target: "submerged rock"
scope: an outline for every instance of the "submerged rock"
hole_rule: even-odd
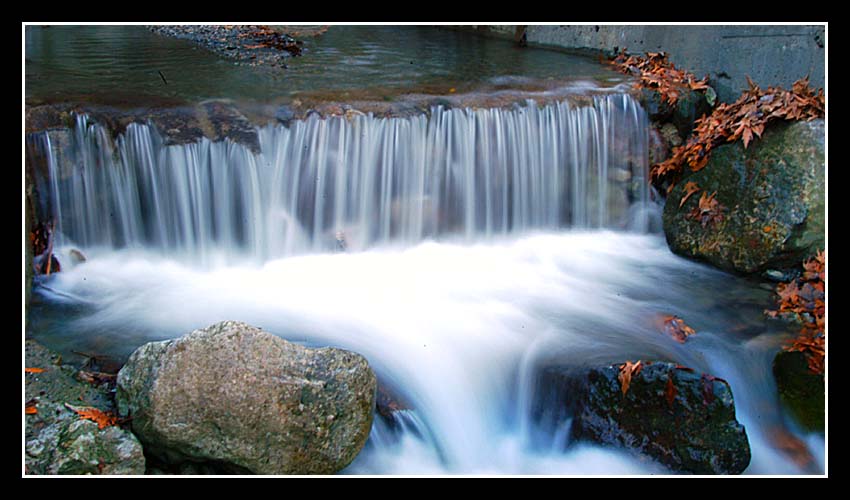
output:
[[[362,448],[369,434],[375,405],[376,379],[366,360],[358,354],[335,348],[310,349],[287,341],[244,323],[227,321],[193,332],[179,339],[149,343],[136,350],[119,373],[116,399],[121,415],[132,416],[132,428],[149,452],[168,462],[211,461],[229,465],[235,471],[263,474],[329,474],[339,471],[350,463]]]
[[[812,373],[809,369],[804,352],[780,351],[773,360],[773,371],[781,401],[796,420],[805,430],[823,432],[825,425],[825,386],[824,375]]]
[[[732,392],[726,381],[670,363],[655,362],[646,365],[632,377],[627,393],[622,393],[618,365],[580,369],[553,367],[544,369],[538,382],[537,407],[538,418],[555,425],[567,418],[572,417],[571,438],[624,447],[650,457],[676,471],[700,474],[741,474],[750,462],[750,449],[744,427],[736,419]]]
[[[376,410],[377,416],[381,418],[388,427],[393,430],[398,430],[400,423],[399,419],[403,412],[411,410],[413,408],[400,393],[397,389],[379,380],[377,385],[376,400]]]
[[[664,228],[668,244],[674,253],[706,261],[722,269],[744,273],[759,273],[774,269],[782,270],[799,266],[800,262],[813,256],[825,246],[825,203],[824,120],[784,123],[772,125],[765,132],[762,139],[755,139],[746,150],[740,141],[716,148],[705,168],[687,177],[687,181],[694,181],[705,193],[717,193],[715,199],[727,208],[721,221],[705,226],[687,214],[698,204],[699,195],[691,196],[680,209],[679,200],[683,197],[684,181],[677,184],[669,194],[663,215]]]

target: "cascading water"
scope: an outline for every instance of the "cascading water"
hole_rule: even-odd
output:
[[[391,241],[416,242],[450,233],[467,240],[537,228],[626,226],[632,199],[646,200],[646,116],[636,102],[624,94],[595,97],[591,106],[574,106],[565,102],[540,107],[533,103],[511,109],[432,109],[430,114],[404,118],[377,118],[366,115],[321,119],[316,116],[284,126],[267,126],[259,131],[260,155],[229,141],[166,146],[153,126],[133,124],[113,143],[105,129],[78,115],[66,162],[74,168],[61,167],[53,155],[50,176],[53,211],[59,233],[79,246],[141,247],[184,252],[202,260],[213,251],[243,253],[263,259],[301,252],[327,250],[340,243],[356,250]]]
[[[124,356],[146,341],[174,337],[225,319],[243,320],[294,341],[345,347],[364,354],[383,382],[400,390],[412,409],[396,412],[392,421],[377,416],[370,441],[346,473],[423,473],[604,474],[667,473],[664,468],[610,448],[568,443],[569,420],[544,430],[531,419],[535,369],[544,361],[610,363],[639,358],[673,360],[730,381],[739,419],[746,427],[753,453],[749,473],[807,473],[824,468],[824,439],[795,430],[780,411],[770,373],[770,357],[783,337],[767,328],[762,312],[770,293],[730,275],[672,256],[661,235],[646,233],[652,211],[646,189],[646,115],[629,96],[615,94],[595,97],[589,107],[562,103],[506,109],[432,109],[430,115],[405,118],[312,118],[259,130],[259,153],[227,141],[165,146],[153,126],[133,124],[113,142],[104,129],[79,116],[73,135],[61,146],[47,133],[36,139],[47,157],[49,175],[42,179],[46,209],[58,222],[60,255],[74,244],[89,256],[84,264],[69,264],[38,287],[29,323],[54,345]],[[660,313],[681,315],[699,332],[683,345],[659,334],[652,321]],[[809,447],[812,462],[803,467],[781,452],[770,436],[775,428],[787,429]]]

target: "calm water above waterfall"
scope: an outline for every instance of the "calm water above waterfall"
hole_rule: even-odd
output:
[[[143,26],[30,26],[26,30],[26,99],[33,102],[54,102],[72,99],[140,106],[161,102],[192,102],[212,98],[224,98],[276,102],[315,92],[332,94],[342,99],[367,98],[379,100],[391,98],[400,92],[421,91],[432,93],[447,93],[451,87],[461,92],[482,87],[501,88],[523,84],[532,79],[591,79],[597,82],[613,84],[624,81],[624,76],[590,59],[549,51],[517,48],[510,41],[487,39],[470,34],[424,26],[335,26],[322,36],[305,39],[305,56],[286,59],[287,69],[239,66],[202,49],[189,41],[169,38],[152,33]],[[166,76],[167,84],[159,76],[160,71]]]
[[[773,355],[794,331],[763,316],[772,294],[766,287],[672,255],[659,228],[659,207],[647,187],[647,117],[634,99],[608,87],[580,104],[565,100],[543,105],[531,102],[495,109],[432,107],[428,114],[390,118],[367,115],[299,120],[258,128],[259,152],[231,141],[168,145],[154,125],[135,123],[117,137],[85,115],[77,115],[72,129],[28,136],[27,153],[44,159],[36,183],[43,196],[41,209],[55,218],[61,273],[37,278],[27,316],[27,334],[69,357],[76,351],[104,354],[122,360],[144,342],[175,337],[226,319],[244,321],[296,342],[344,347],[365,355],[383,383],[395,389],[411,405],[390,423],[377,416],[365,448],[344,474],[669,474],[667,468],[608,447],[568,443],[569,421],[556,430],[538,428],[531,417],[535,369],[546,363],[612,363],[640,359],[668,359],[728,380],[734,394],[738,420],[745,425],[753,456],[747,474],[822,474],[826,455],[823,437],[798,431],[781,410],[771,370]],[[155,36],[141,27],[31,28],[27,28],[27,98],[48,100],[117,90],[123,80],[134,99],[227,97],[276,100],[312,88],[343,94],[366,86],[379,75],[386,88],[431,85],[491,84],[564,76],[567,55],[515,50],[509,44],[449,32],[449,40],[472,38],[474,43],[453,43],[425,28],[364,31],[343,27],[314,42],[311,55],[292,62],[286,85],[269,72],[249,86],[254,69],[235,68],[182,42]],[[165,64],[178,75],[188,59],[208,65],[190,85],[164,90],[146,80],[148,71]],[[682,345],[657,331],[659,314],[679,315],[699,332]],[[139,66],[116,66],[96,79],[97,61],[110,37],[118,45],[115,60],[133,60],[132,43],[140,44]],[[775,434],[790,433],[806,444],[814,462],[804,469],[780,450]],[[607,72],[585,60],[573,66],[575,76],[603,81]],[[314,74],[314,68],[333,63],[352,78]],[[390,50],[400,32],[417,34]],[[70,250],[80,249],[88,260],[77,264]],[[75,32],[76,47],[60,43]]]

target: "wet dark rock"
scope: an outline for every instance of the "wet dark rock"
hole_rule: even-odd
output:
[[[805,430],[823,432],[825,425],[825,388],[824,375],[812,373],[808,367],[805,354],[801,352],[794,352],[780,351],[773,360],[773,371],[781,401],[793,417]]]
[[[660,123],[671,122],[682,137],[687,137],[692,131],[694,121],[703,115],[710,112],[712,107],[709,103],[705,92],[682,89],[676,104],[672,105],[662,99],[661,94],[654,90],[648,89],[641,89],[639,99],[651,121]]]
[[[538,379],[535,400],[535,414],[542,425],[554,427],[572,416],[571,435],[573,439],[617,446],[648,456],[676,471],[699,474],[741,474],[750,462],[750,449],[744,427],[736,420],[732,392],[726,381],[672,363],[652,362],[633,375],[627,394],[622,394],[618,365],[587,368],[551,367],[543,369]]]
[[[37,274],[43,275],[57,273],[61,271],[62,267],[55,254],[50,253],[37,256],[33,259],[34,264]]]
[[[682,145],[683,141],[678,131],[674,125],[670,123],[664,123],[660,128],[660,133],[663,140],[667,147],[671,150],[676,147]]]
[[[46,348],[32,339],[26,339],[25,344],[25,362],[27,367],[38,368],[46,370],[40,373],[25,373],[25,395],[28,400],[35,399],[40,401],[46,398],[52,401],[62,403],[69,403],[80,406],[92,406],[104,409],[112,408],[113,404],[108,388],[93,386],[78,379],[77,374],[80,368],[63,363],[60,355]]]
[[[643,88],[641,90],[639,99],[650,120],[657,122],[665,122],[669,120],[672,113],[672,109],[667,103],[663,101],[661,95],[654,90]]]
[[[259,141],[256,128],[248,119],[231,104],[226,101],[215,100],[201,103],[198,110],[202,112],[201,119],[206,137],[215,142],[229,140],[246,146],[255,153],[260,152]]]
[[[25,133],[29,133],[51,129],[60,128],[67,128],[73,125],[73,117],[72,119],[73,106],[66,104],[57,104],[53,105],[47,105],[27,106],[25,112]]]
[[[746,150],[740,141],[715,148],[705,168],[686,177],[708,193],[717,192],[716,199],[727,208],[722,221],[703,227],[699,221],[688,217],[688,213],[698,204],[699,195],[691,196],[681,208],[677,205],[683,194],[684,182],[678,183],[669,194],[663,214],[665,234],[671,250],[680,255],[708,262],[722,269],[744,273],[760,273],[767,270],[785,271],[799,266],[800,262],[815,255],[818,250],[825,247],[825,200],[824,123],[822,119],[810,122],[778,123],[769,126],[761,140],[755,139]]]
[[[652,165],[662,162],[668,158],[670,153],[671,149],[668,143],[662,135],[660,129],[656,126],[651,126],[649,129],[649,164]]]
[[[31,294],[34,271],[34,267],[33,263],[34,253],[33,245],[31,235],[35,222],[34,197],[34,187],[27,174],[25,193],[25,220],[23,237],[25,249],[24,269],[25,271],[25,307],[29,307]]]
[[[145,459],[141,445],[132,433],[117,426],[109,426],[102,429],[93,421],[80,419],[78,415],[61,404],[50,402],[42,402],[37,406],[38,414],[26,416],[28,431],[26,436],[25,455],[26,470],[28,474],[99,475],[142,475],[145,471]]]
[[[280,106],[275,110],[274,114],[274,118],[280,123],[284,125],[288,125],[296,116],[293,110],[288,106]]]
[[[197,142],[204,138],[214,141],[228,140],[244,145],[254,152],[259,152],[259,141],[254,123],[247,119],[235,103],[224,100],[211,100],[192,106],[154,107],[126,109],[102,105],[80,105],[72,107],[68,106],[46,105],[28,108],[26,129],[34,133],[50,130],[52,140],[57,133],[72,130],[75,125],[74,114],[87,114],[91,122],[97,123],[105,127],[113,140],[125,132],[131,124],[150,124],[155,127],[165,145],[177,145]],[[34,161],[35,166],[46,165],[46,161]],[[60,151],[64,144],[60,142],[56,146]]]
[[[72,249],[69,251],[69,255],[73,261],[77,264],[83,263],[87,260],[85,256],[80,250],[76,249]]]
[[[362,448],[369,434],[375,406],[376,379],[366,360],[358,354],[334,348],[311,349],[287,341],[244,323],[226,321],[191,333],[179,339],[145,344],[135,351],[119,373],[116,398],[120,414],[132,416],[132,429],[145,445],[145,451],[168,463],[212,461],[230,465],[232,469],[264,474],[331,474],[347,466]]]
[[[34,406],[38,413],[26,415],[25,436],[25,465],[28,474],[113,474],[130,475],[143,474],[145,470],[145,460],[140,443],[132,433],[117,426],[110,426],[100,430],[95,422],[80,419],[78,415],[66,407],[66,403],[76,406],[90,406],[109,412],[113,407],[109,387],[105,385],[96,386],[77,379],[77,367],[61,364],[61,356],[32,340],[25,340],[25,362],[27,367],[43,369],[43,373],[25,373],[25,400]]]
[[[412,408],[398,392],[398,391],[385,383],[379,381],[377,386],[376,399],[376,410],[378,414],[386,419],[390,423],[392,423],[394,413],[403,410],[408,410]]]
[[[796,279],[801,275],[801,271],[798,269],[785,269],[781,270],[769,269],[762,273],[763,277],[774,282],[782,282],[786,283]]]
[[[682,137],[687,137],[691,134],[695,120],[711,112],[713,106],[709,103],[706,92],[687,90],[679,98],[674,108],[671,119],[673,123]]]

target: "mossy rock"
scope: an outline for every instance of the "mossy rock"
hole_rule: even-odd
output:
[[[809,370],[805,354],[801,352],[794,352],[780,351],[773,360],[773,371],[781,401],[798,423],[808,431],[824,432],[825,410],[825,387],[823,374],[815,374]]]
[[[618,376],[619,366],[615,365],[578,369],[570,367],[548,367],[542,371],[538,383],[537,408],[560,408],[561,414],[544,415],[549,409],[539,410],[541,422],[548,419],[557,426],[559,421],[572,417],[571,435],[573,439],[621,447],[651,458],[675,471],[699,474],[740,474],[748,467],[751,456],[746,430],[736,419],[734,401],[730,386],[726,381],[668,362],[645,363],[639,373],[633,375],[627,392],[623,394]]]
[[[746,274],[795,268],[804,260],[812,257],[825,246],[825,165],[824,146],[825,136],[823,119],[809,122],[784,122],[771,125],[764,133],[762,139],[755,139],[746,150],[740,141],[715,148],[706,167],[678,183],[669,193],[663,216],[664,229],[668,244],[673,252],[683,256],[708,262],[722,269]],[[686,181],[695,182],[706,193],[716,193],[716,199],[725,207],[722,220],[704,225],[687,215],[698,203],[701,193],[692,195],[680,209],[679,205]]]
[[[25,465],[27,474],[98,475],[140,475],[145,473],[145,459],[141,445],[135,436],[129,431],[116,426],[109,426],[102,429],[93,421],[83,420],[65,405],[69,404],[82,407],[91,406],[106,412],[113,409],[108,387],[104,384],[97,387],[76,378],[77,368],[61,364],[61,356],[28,338],[25,342],[25,366],[44,370],[40,372],[29,372],[25,374],[25,396],[27,401],[34,403],[37,413],[25,415]]]

